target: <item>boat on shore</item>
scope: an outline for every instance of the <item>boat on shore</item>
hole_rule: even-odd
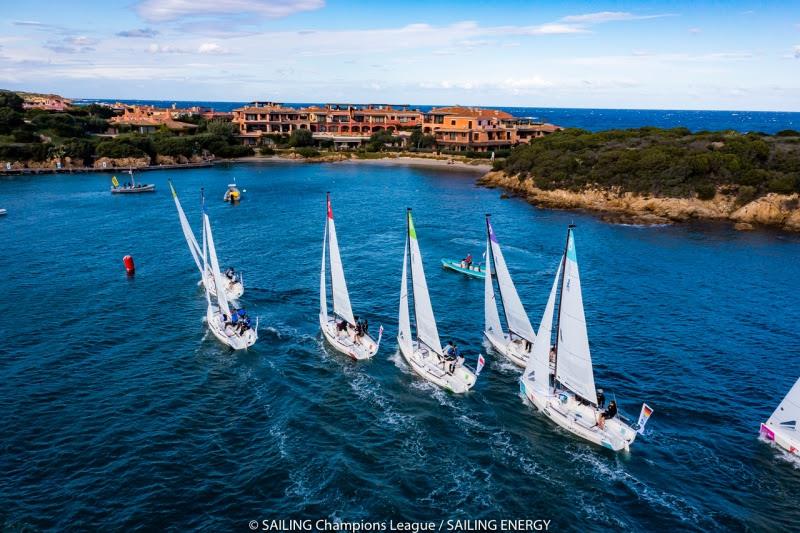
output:
[[[376,354],[379,348],[382,334],[381,327],[377,341],[369,335],[367,322],[359,320],[353,313],[342,264],[329,193],[326,196],[326,219],[323,243],[320,279],[320,326],[326,341],[338,351],[356,360],[368,359]],[[328,315],[327,292],[327,262],[330,262],[330,281],[333,304],[333,315]]]
[[[207,304],[206,322],[210,331],[219,341],[235,350],[247,349],[258,340],[258,318],[254,327],[250,327],[249,319],[240,318],[240,310],[236,310],[236,317],[231,311],[225,291],[218,291],[213,297],[207,283],[205,289]],[[203,271],[211,271],[217,287],[223,286],[222,275],[220,271],[210,221],[203,201]]]
[[[202,263],[202,251],[194,235],[171,180],[167,180],[177,209],[182,230],[191,254],[200,275],[200,280],[197,285],[203,285],[208,288],[212,296],[216,296],[216,282],[212,272],[209,270],[204,271]],[[222,279],[228,301],[235,303],[244,293],[243,275],[235,271],[232,267],[228,267],[223,274]]]
[[[130,181],[122,185],[117,180],[116,176],[112,176],[112,186],[110,190],[112,194],[134,194],[150,192],[155,192],[155,184],[136,184],[132,168],[127,171],[130,177]]]
[[[766,422],[761,424],[760,432],[767,440],[771,441],[794,456],[800,458],[800,429],[798,425],[800,421],[800,377],[793,386],[773,413]]]
[[[520,391],[539,411],[558,425],[577,436],[615,451],[627,450],[642,431],[653,410],[643,403],[638,423],[630,424],[619,412],[614,398],[605,409],[605,394],[595,387],[592,361],[589,346],[573,232],[574,225],[570,225],[567,234],[567,242],[553,284],[532,352],[520,381]],[[557,314],[555,344],[551,346],[552,323],[559,287],[560,291]]]
[[[399,310],[399,324],[398,343],[401,354],[416,374],[429,381],[447,390],[457,393],[465,393],[473,387],[480,371],[483,356],[479,357],[478,368],[474,371],[464,364],[464,358],[444,351],[441,344],[429,294],[416,233],[410,207],[407,211],[407,226],[402,274]],[[410,263],[413,303],[415,319],[416,338],[412,338],[408,284],[408,271]]]
[[[485,277],[485,324],[484,335],[493,348],[519,367],[525,368],[536,339],[536,335],[510,275],[500,246],[490,221],[490,215],[486,214],[486,266],[491,275]],[[501,325],[495,288],[495,280],[500,294],[499,304],[502,308],[508,331],[506,334]]]
[[[485,265],[477,264],[472,264],[468,265],[464,260],[456,260],[443,258],[441,261],[443,268],[447,270],[451,270],[474,278],[483,279],[486,277],[486,269]]]

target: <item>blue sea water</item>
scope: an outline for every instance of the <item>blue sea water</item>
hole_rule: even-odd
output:
[[[10,211],[0,222],[0,410],[0,527],[4,530],[173,530],[244,531],[249,520],[300,518],[341,520],[552,519],[551,531],[797,531],[800,523],[800,468],[757,437],[758,429],[800,374],[797,284],[800,274],[800,236],[766,231],[738,232],[724,224],[691,224],[648,228],[605,224],[591,215],[537,208],[475,185],[474,173],[372,165],[263,163],[141,174],[142,180],[157,183],[156,194],[119,197],[108,194],[110,175],[94,174],[4,178],[0,183],[0,204]],[[518,370],[483,346],[483,283],[440,269],[439,258],[482,253],[485,212],[489,212],[515,282],[534,324],[538,326],[569,224],[577,223],[576,242],[597,384],[614,393],[624,412],[635,416],[643,400],[656,411],[630,453],[616,454],[569,436],[537,413],[518,396]],[[471,393],[457,397],[416,378],[398,355],[395,341],[406,206],[412,206],[441,337],[458,341],[471,364],[484,352],[488,363]],[[261,321],[260,341],[248,352],[231,352],[205,332],[205,303],[165,180],[173,180],[196,231],[199,225],[199,187],[204,187],[220,256],[245,272],[244,305]],[[383,345],[373,361],[354,363],[323,345],[318,329],[318,287],[325,191],[330,191],[354,310],[386,328]],[[246,192],[240,206],[222,203],[225,185],[235,179]],[[132,253],[138,273],[128,280],[120,259]]]
[[[635,128],[649,126],[663,128],[685,127],[693,131],[712,131],[731,130],[743,132],[760,132],[773,134],[786,129],[800,129],[800,112],[752,111],[666,110],[567,108],[512,107],[494,107],[520,117],[532,117],[542,121],[565,127],[583,128],[592,131]],[[212,108],[218,111],[229,111],[246,104],[243,102],[134,100],[121,100],[126,103],[162,107],[169,107],[174,103],[179,107],[199,106]],[[103,102],[112,103],[118,101],[113,99],[101,100],[87,99],[75,101],[79,103]],[[435,106],[414,104],[413,108],[426,111]],[[289,103],[290,106],[307,106],[311,103]]]

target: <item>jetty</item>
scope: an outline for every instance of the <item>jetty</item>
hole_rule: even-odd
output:
[[[83,173],[98,172],[111,173],[121,171],[127,171],[127,169],[122,167],[110,167],[104,168],[86,167],[54,168],[42,168],[0,169],[0,175],[27,175],[50,174],[64,174]],[[203,162],[180,164],[168,164],[134,167],[136,171],[140,172],[149,171],[212,167],[216,161],[207,161]]]

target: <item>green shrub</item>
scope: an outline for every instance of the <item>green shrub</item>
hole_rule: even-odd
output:
[[[221,144],[216,146],[216,150],[212,151],[215,156],[223,158],[232,158],[245,157],[254,155],[254,151],[251,147],[237,144],[233,145]]]
[[[745,205],[751,202],[756,199],[758,190],[752,186],[745,185],[740,187],[739,187],[735,202],[736,205],[739,206]]]
[[[312,132],[306,129],[298,129],[293,131],[289,137],[288,143],[290,147],[308,147],[313,146],[314,142],[313,136]]]
[[[702,200],[710,200],[714,198],[716,194],[716,188],[713,184],[709,183],[701,183],[694,188],[698,198]]]
[[[778,177],[770,179],[767,184],[767,188],[769,192],[784,194],[791,194],[797,189],[798,181],[794,176],[786,175],[787,176]]]
[[[305,158],[311,158],[318,157],[322,154],[314,148],[310,147],[301,147],[294,150],[299,155]]]
[[[275,154],[276,153],[274,149],[268,146],[261,146],[259,150],[259,153],[264,156],[270,156]]]

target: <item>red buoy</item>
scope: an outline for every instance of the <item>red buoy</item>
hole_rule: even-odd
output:
[[[134,275],[135,273],[135,268],[134,261],[131,255],[126,255],[123,259],[123,263],[125,267],[126,271],[128,275]]]

